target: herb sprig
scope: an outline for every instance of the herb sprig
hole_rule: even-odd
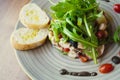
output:
[[[118,26],[115,31],[114,34],[113,38],[116,43],[120,42],[120,26]]]

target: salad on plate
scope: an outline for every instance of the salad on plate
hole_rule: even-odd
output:
[[[52,12],[51,16],[52,15],[51,25],[49,29],[49,38],[54,47],[63,52],[63,54],[73,58],[79,58],[82,62],[86,62],[92,59],[93,59],[95,64],[97,64],[97,58],[101,56],[104,52],[105,48],[105,46],[109,41],[109,29],[107,17],[105,16],[105,12],[99,8],[99,3],[96,2],[96,0],[63,0],[65,1],[61,1],[51,7]]]

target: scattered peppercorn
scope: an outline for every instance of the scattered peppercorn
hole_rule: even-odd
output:
[[[112,62],[116,64],[119,64],[120,62],[120,57],[116,56],[113,56],[112,58]]]

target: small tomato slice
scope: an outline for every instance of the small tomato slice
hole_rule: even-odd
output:
[[[114,66],[112,64],[108,63],[104,64],[99,67],[99,72],[103,73],[107,73],[111,72],[114,68]]]
[[[63,48],[64,53],[65,52],[69,52],[71,50],[68,48]]]
[[[114,4],[114,11],[118,13],[120,13],[120,4]]]
[[[83,55],[79,56],[80,60],[83,62],[87,62],[88,60],[89,59],[85,56],[81,56]]]

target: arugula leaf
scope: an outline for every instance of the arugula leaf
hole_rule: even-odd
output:
[[[98,7],[98,5],[95,0],[67,0],[60,2],[54,6],[53,6],[50,8],[54,11],[57,18],[63,18],[63,17],[65,14],[66,13],[72,10],[73,11],[77,12],[75,13],[80,13],[80,14],[76,14],[76,15],[80,15],[81,13],[83,11],[88,11],[89,13],[89,11]],[[88,3],[90,4],[85,4]]]
[[[63,31],[68,37],[74,41],[80,42],[87,45],[95,47],[96,47],[98,46],[94,44],[87,41],[80,36],[77,35],[71,32],[65,27],[64,27]]]
[[[73,24],[69,18],[66,18],[66,22],[68,23],[77,30],[81,32],[82,32],[82,30]]]
[[[57,23],[57,20],[54,24],[54,22],[51,22],[51,27],[52,25],[53,32],[55,39],[56,42],[59,42],[59,36],[58,38],[59,32],[60,25],[61,24]]]
[[[103,15],[103,11],[100,11],[102,12],[95,14],[97,13],[92,13],[87,19],[91,20],[95,20],[97,18],[101,17]]]
[[[89,36],[90,37],[91,37],[91,33],[88,25],[86,20],[86,16],[84,14],[84,22],[87,32]]]
[[[63,17],[65,13],[69,11],[74,9],[74,6],[67,2],[60,2],[56,5],[51,7],[52,10],[56,12],[55,13],[56,17],[61,18]]]
[[[91,24],[90,26],[88,26],[86,18],[86,15],[84,15],[84,22],[86,29],[86,30],[88,34],[91,39],[91,42],[95,42],[95,43],[97,46],[96,42],[97,44],[97,39],[94,35],[92,31],[93,31],[92,28]],[[92,47],[91,51],[92,51],[94,63],[97,64],[97,59],[96,52],[94,47]]]
[[[113,38],[115,42],[120,42],[120,26],[118,26],[115,32],[114,31],[114,35]]]
[[[94,47],[92,47],[92,51],[94,63],[97,64],[98,63],[97,60],[96,52]]]

